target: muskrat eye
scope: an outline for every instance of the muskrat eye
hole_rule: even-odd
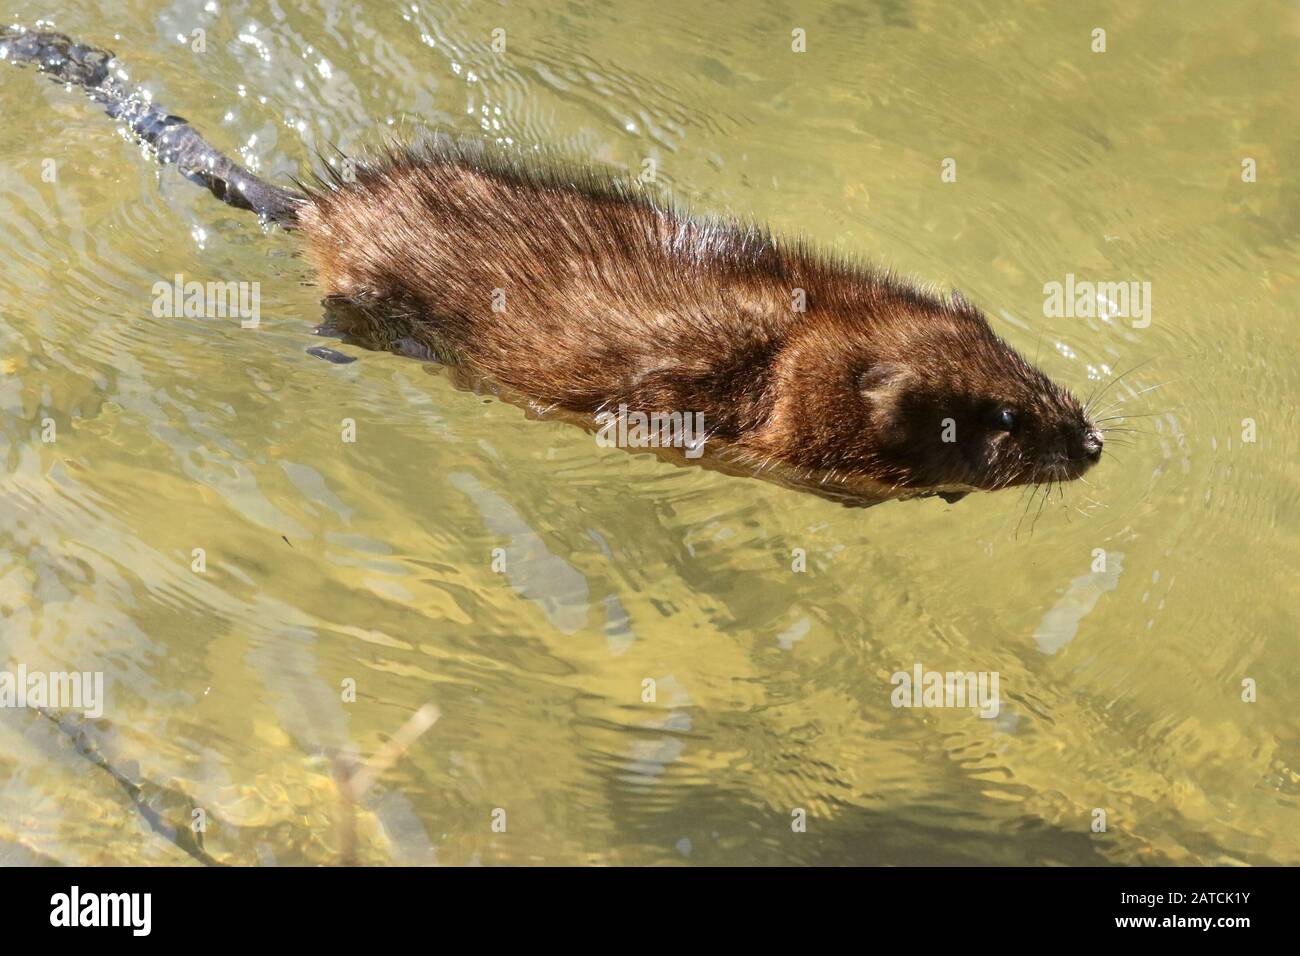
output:
[[[997,428],[1003,431],[1009,432],[1013,430],[1016,424],[1016,415],[1014,411],[1007,408],[1003,408],[997,412],[994,419]]]

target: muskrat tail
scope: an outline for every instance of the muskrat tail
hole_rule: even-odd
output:
[[[264,220],[292,227],[305,196],[267,183],[211,146],[187,121],[152,104],[142,91],[124,82],[120,73],[114,74],[115,61],[113,52],[76,42],[62,33],[0,27],[0,60],[32,65],[58,82],[79,86],[113,118],[123,121],[134,136],[154,150],[160,162],[175,165],[183,176],[209,190],[214,196],[233,207],[254,211]]]

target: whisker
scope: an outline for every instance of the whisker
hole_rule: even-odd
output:
[[[1099,424],[1104,421],[1129,419],[1134,418],[1161,417],[1169,414],[1168,410],[1159,412],[1123,414],[1103,418],[1093,419],[1094,424]]]
[[[1014,537],[1018,540],[1021,527],[1036,494],[1041,486],[1037,484],[1030,486],[1030,492],[1023,512],[1017,524]]]
[[[1154,357],[1127,369],[1123,372],[1117,375],[1108,383],[1097,392],[1091,398],[1084,408],[1085,416],[1096,401],[1097,401],[1112,387],[1126,376],[1149,364],[1155,360]]]
[[[1051,495],[1052,486],[1052,482],[1049,481],[1046,492],[1042,497],[1040,501],[1039,507],[1031,524],[1030,534],[1032,538],[1037,522],[1042,513],[1044,507]]]
[[[1178,379],[1174,379],[1152,385],[1137,391],[1133,395],[1134,398],[1138,397],[1151,391],[1162,388],[1179,380]]]

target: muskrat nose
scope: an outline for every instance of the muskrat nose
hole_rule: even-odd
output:
[[[1095,427],[1090,427],[1085,433],[1082,446],[1086,456],[1091,460],[1095,462],[1100,459],[1103,443],[1103,436],[1100,430]]]

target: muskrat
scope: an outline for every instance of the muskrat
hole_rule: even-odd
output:
[[[327,166],[311,183],[292,190],[271,185],[218,152],[184,120],[162,110],[115,75],[113,55],[53,32],[0,32],[0,58],[34,65],[60,82],[79,85],[168,163],[227,203],[301,234],[340,332],[366,344],[429,355],[542,410],[592,424],[615,411],[700,416],[709,463],[863,501],[937,494],[951,501],[968,492],[1073,480],[1099,461],[1104,437],[1081,404],[994,334],[981,312],[961,296],[938,297],[879,271],[839,260],[735,221],[692,216],[578,166],[520,160],[440,136],[420,147],[392,147],[342,173]]]

